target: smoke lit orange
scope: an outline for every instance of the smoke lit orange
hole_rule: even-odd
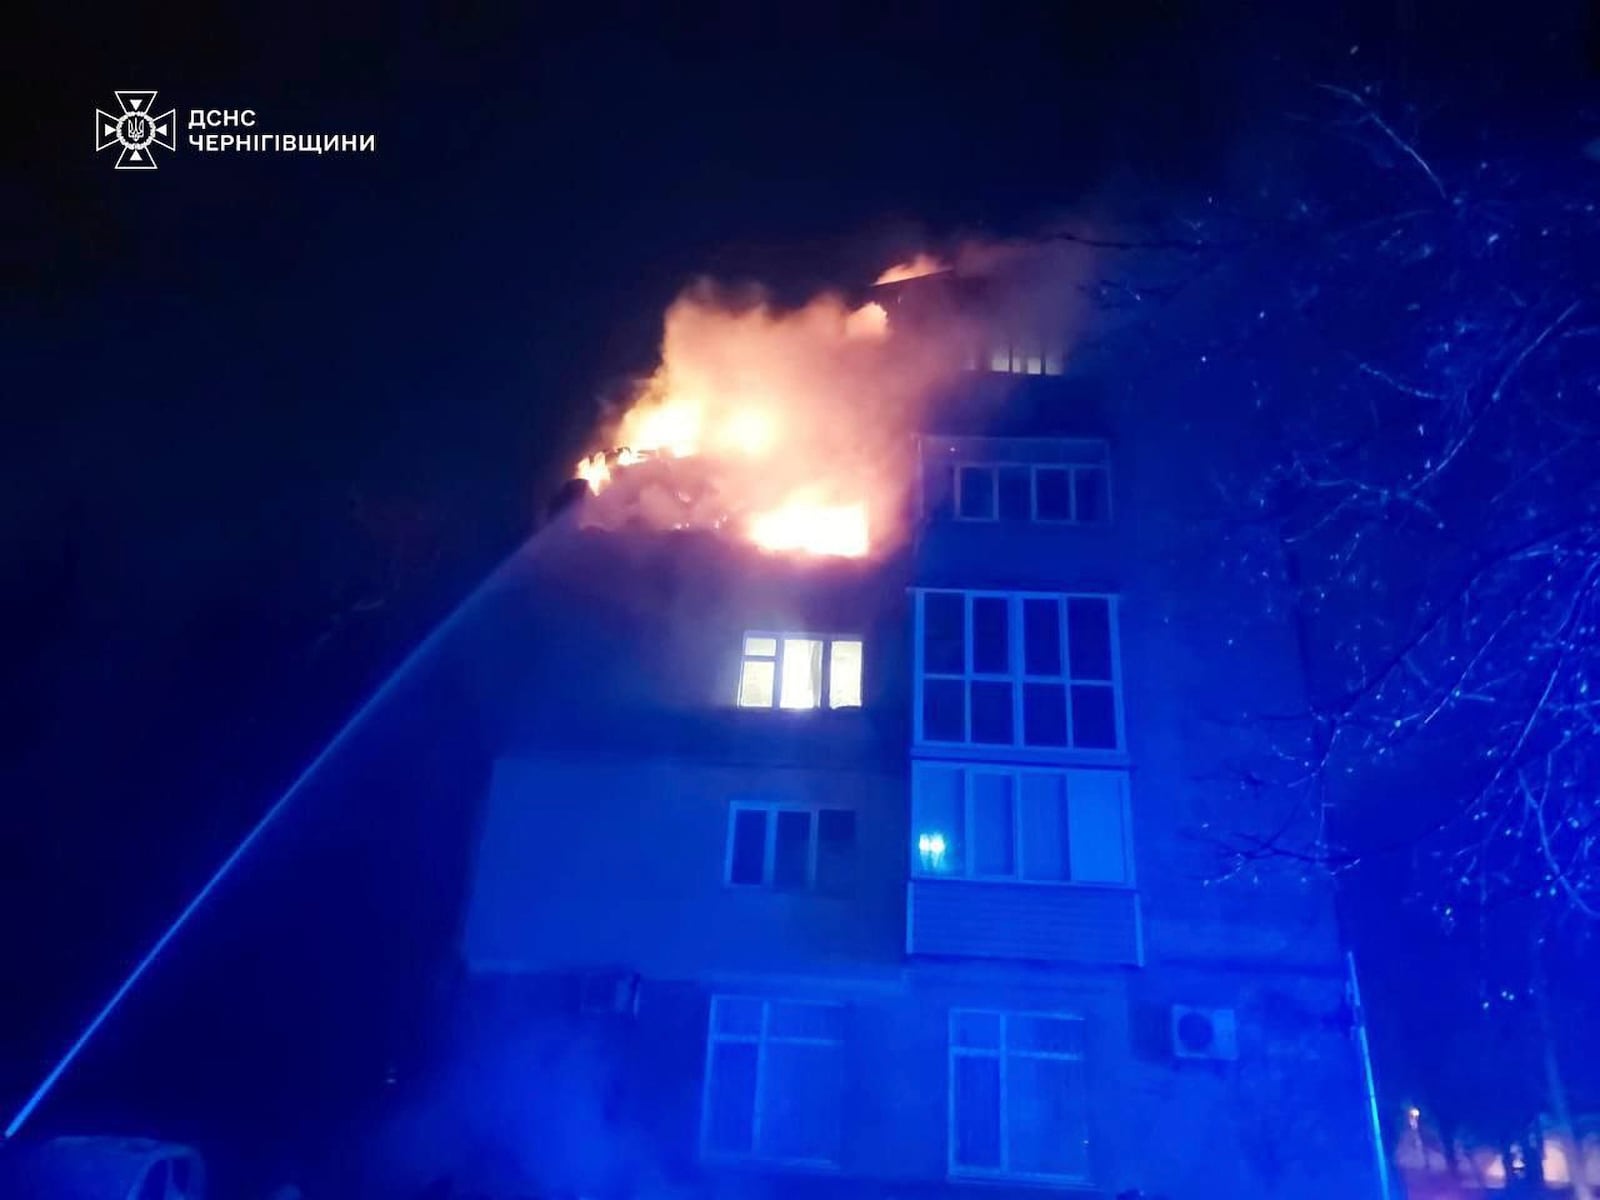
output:
[[[938,259],[926,253],[919,253],[910,260],[891,266],[880,275],[875,282],[880,285],[905,281],[943,272],[948,269],[945,264]]]
[[[605,436],[612,450],[594,451],[575,470],[596,499],[585,515],[592,522],[738,531],[747,541],[771,553],[861,557],[894,543],[906,483],[909,441],[921,400],[958,367],[954,346],[892,330],[886,310],[875,302],[852,307],[835,296],[821,296],[795,311],[777,310],[760,297],[732,297],[704,285],[677,299],[666,315],[660,367],[641,384]]]

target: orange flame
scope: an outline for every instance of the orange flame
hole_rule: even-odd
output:
[[[972,357],[975,348],[1038,341],[1041,330],[1059,330],[1058,355],[1083,320],[1084,288],[1093,257],[1080,243],[1064,240],[1043,247],[1026,243],[971,244],[958,248],[953,266],[925,252],[887,269],[876,282],[892,284],[948,271],[1003,280],[978,313],[955,298],[930,293],[930,302],[897,307],[895,323],[878,302],[852,307],[834,295],[821,295],[795,310],[778,310],[759,293],[732,295],[701,284],[677,298],[666,312],[659,367],[634,388],[626,409],[607,423],[604,446],[581,459],[575,472],[592,494],[578,517],[586,525],[722,531],[772,553],[858,557],[884,553],[907,536],[905,499],[914,477],[911,434],[926,427],[929,403],[951,393],[972,362],[993,364],[994,356]]]
[[[794,311],[778,311],[760,298],[731,299],[704,285],[680,297],[667,311],[660,366],[635,389],[632,402],[612,424],[605,443],[622,449],[592,451],[575,470],[596,499],[582,519],[591,524],[642,522],[653,527],[735,530],[761,549],[775,553],[861,557],[893,545],[908,469],[909,434],[917,427],[915,412],[928,394],[959,370],[954,343],[892,330],[887,311],[875,302],[852,308],[834,296],[822,296]],[[629,476],[624,468],[650,461],[658,465]]]
[[[866,508],[863,504],[832,505],[820,504],[797,498],[769,512],[758,514],[749,523],[749,538],[764,550],[775,552],[796,551],[809,554],[860,557],[869,553],[870,541]]]
[[[611,472],[604,452],[597,452],[580,460],[576,472],[576,477],[584,481],[592,493],[598,494],[611,479]]]

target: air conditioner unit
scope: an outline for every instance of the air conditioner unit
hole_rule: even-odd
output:
[[[638,1011],[640,978],[637,973],[616,970],[587,972],[579,978],[579,1011],[587,1015],[636,1016]]]
[[[1174,1005],[1171,1010],[1170,1030],[1173,1055],[1180,1059],[1218,1061],[1231,1061],[1238,1057],[1236,1013],[1230,1009],[1216,1009]]]

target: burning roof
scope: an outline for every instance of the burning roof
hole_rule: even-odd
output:
[[[701,529],[736,536],[770,553],[864,558],[892,550],[906,533],[905,502],[913,472],[911,437],[936,401],[951,392],[994,334],[983,318],[936,306],[894,317],[876,300],[854,306],[837,294],[824,294],[797,308],[781,309],[759,290],[729,291],[704,282],[686,291],[666,310],[659,366],[604,420],[598,444],[576,467],[590,494],[581,522],[611,528]],[[1002,321],[1060,324],[1063,344],[1067,329],[1034,285],[998,317]],[[882,272],[879,285],[962,272],[925,253]],[[988,265],[1017,262],[1018,254],[997,249],[980,256]],[[1078,273],[1051,270],[1045,275],[1058,283]]]
[[[580,461],[576,472],[594,494],[582,520],[591,525],[716,530],[740,536],[768,552],[861,557],[886,549],[897,540],[910,461],[908,438],[928,397],[955,380],[964,360],[958,343],[890,327],[887,311],[875,302],[853,307],[836,295],[821,295],[799,309],[779,310],[761,293],[732,294],[704,284],[679,297],[666,314],[660,366],[634,389],[625,408],[607,423],[603,445]]]

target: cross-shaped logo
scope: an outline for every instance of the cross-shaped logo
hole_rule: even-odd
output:
[[[159,115],[153,113],[156,91],[125,91],[114,92],[122,111],[120,115],[113,115],[102,110],[96,109],[96,152],[116,144],[122,147],[114,169],[153,170],[158,167],[153,152],[155,146],[175,151],[175,108]]]

